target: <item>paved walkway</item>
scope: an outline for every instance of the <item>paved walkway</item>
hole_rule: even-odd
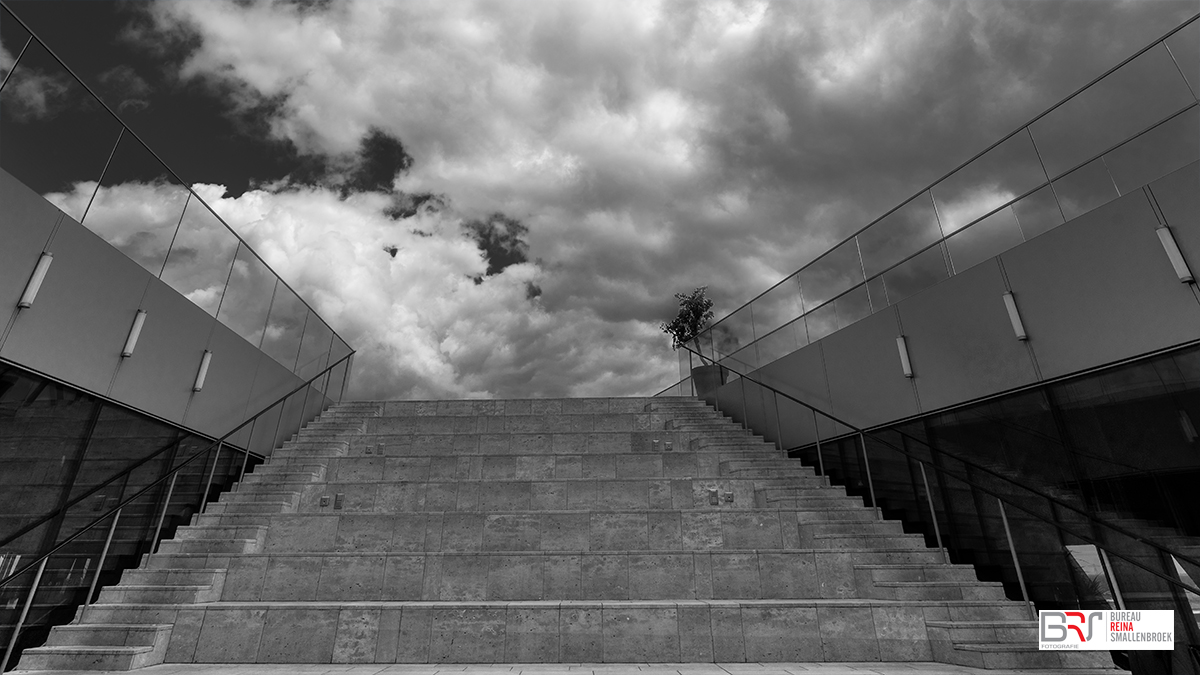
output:
[[[872,663],[675,664],[516,664],[344,665],[180,664],[154,666],[136,671],[140,675],[340,675],[923,675],[988,675],[1049,674],[1048,670],[987,670],[937,663]],[[83,675],[110,671],[37,671],[38,675]],[[1068,671],[1072,675],[1113,675],[1120,670],[1072,670]],[[11,675],[31,671],[12,671]]]

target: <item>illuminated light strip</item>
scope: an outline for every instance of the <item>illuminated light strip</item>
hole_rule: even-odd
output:
[[[18,307],[23,309],[31,307],[36,297],[45,278],[53,258],[51,252],[43,252],[37,263],[34,271],[18,303]]]
[[[1008,292],[1002,296],[1013,329],[1017,339],[1023,341],[1028,340],[1028,336],[1024,326],[1012,293]]]
[[[1194,283],[1195,279],[1187,264],[1169,227],[1163,226],[1156,229],[1160,241],[1179,279],[1183,283]]]
[[[132,356],[134,351],[147,315],[145,311],[138,309],[126,341],[121,353],[121,356],[126,358]]]
[[[906,378],[911,378],[914,376],[907,348],[905,336],[901,335],[896,338],[903,373]]]
[[[203,355],[193,388],[193,392],[200,392],[204,385],[212,356],[212,352],[208,350],[205,350]]]

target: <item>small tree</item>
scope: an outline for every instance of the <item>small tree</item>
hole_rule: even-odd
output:
[[[676,293],[675,297],[679,300],[679,311],[677,315],[671,322],[660,324],[661,330],[673,338],[672,348],[676,350],[697,337],[714,315],[712,311],[713,301],[705,296],[707,285],[694,289],[690,294]]]

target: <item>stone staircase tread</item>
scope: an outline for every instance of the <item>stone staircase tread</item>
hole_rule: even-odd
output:
[[[985,628],[989,627],[1004,628],[1016,628],[1037,627],[1037,620],[1006,620],[952,621],[926,620],[926,625],[939,628]]]
[[[108,654],[112,655],[131,654],[139,654],[151,652],[155,649],[153,645],[139,645],[127,646],[41,646],[25,650],[26,653],[59,654]],[[84,624],[88,625],[100,625],[98,624]]]

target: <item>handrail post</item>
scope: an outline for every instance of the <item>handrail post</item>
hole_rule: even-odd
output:
[[[115,533],[116,528],[123,509],[118,509],[114,514],[105,543],[100,556],[86,597],[85,596],[84,607],[90,606],[101,573]]]
[[[157,520],[153,536],[150,542],[150,549],[151,553],[157,552],[159,537],[163,523],[171,501],[176,484],[178,474],[177,470],[172,476],[161,511]]]
[[[878,519],[882,520],[882,513],[876,498],[867,452],[867,447],[865,441],[865,435],[860,431],[858,437],[862,447],[864,465],[872,507]]]
[[[1119,610],[1124,611],[1126,608],[1121,591],[1117,582],[1116,575],[1106,551],[1101,546],[1096,546],[1101,558],[1102,568],[1113,591],[1115,601]]]
[[[827,476],[823,461],[819,425],[819,421],[815,408],[812,412],[814,423],[814,432],[816,440],[816,447],[818,468],[821,476]]]
[[[777,439],[776,444],[777,448],[781,453],[784,448],[781,423],[782,425],[778,403],[778,394],[772,389],[773,404],[776,418],[776,425]]]
[[[742,417],[741,426],[745,429],[749,429],[745,390],[745,377],[739,377],[739,386],[741,395],[742,409]]]
[[[0,673],[3,673],[7,668],[11,656],[15,649],[20,632],[27,617],[38,589],[47,563],[49,558],[47,557],[42,559],[36,572],[34,580],[21,612],[14,628],[2,660],[0,660]]]
[[[209,494],[217,466],[219,463],[220,455],[223,448],[223,440],[217,443],[213,464],[206,482],[205,487],[201,495],[201,501],[198,513],[203,514],[206,510]]]
[[[946,563],[950,564],[948,553],[944,547],[941,536],[937,516],[932,497],[927,477],[925,466],[923,462],[917,462],[920,468],[935,533],[936,540],[938,548],[943,552],[943,556]]]
[[[1014,565],[1023,599],[1027,606],[1031,620],[1036,620],[1037,616],[1029,597],[1027,589],[1012,537],[1010,528],[1002,500],[997,496],[997,502],[1008,544]]]
[[[245,474],[248,463],[249,451],[248,449],[243,449],[243,460],[242,465],[239,472],[238,485],[240,490],[241,483],[244,479]]]

